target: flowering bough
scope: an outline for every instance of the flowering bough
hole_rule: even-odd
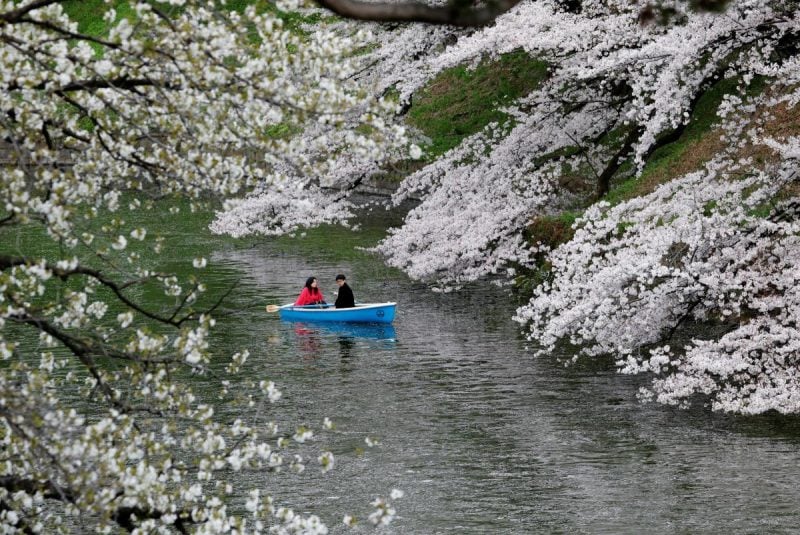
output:
[[[737,91],[746,91],[756,75],[768,75],[788,87],[795,75],[789,73],[796,61],[788,47],[798,39],[797,16],[789,4],[778,2],[732,4],[724,16],[690,12],[679,2],[674,22],[643,27],[639,20],[640,5],[622,2],[587,1],[571,7],[559,2],[521,2],[489,27],[472,33],[450,34],[453,45],[434,49],[427,55],[415,55],[410,75],[415,89],[444,69],[522,49],[549,64],[549,75],[539,87],[506,109],[510,119],[507,125],[492,125],[405,180],[395,200],[402,201],[410,195],[421,199],[421,204],[394,233],[377,248],[391,264],[402,268],[414,277],[436,281],[450,287],[519,266],[530,266],[532,252],[520,237],[532,219],[605,196],[613,179],[639,172],[651,153],[681,136],[698,104],[719,79],[739,80]],[[402,32],[394,31],[385,48],[404,48]],[[406,82],[397,82],[402,96],[410,92]],[[377,58],[390,57],[388,52],[375,52]],[[736,103],[728,99],[723,104],[729,108]]]
[[[754,414],[772,410],[788,414],[800,411],[800,383],[798,379],[800,307],[797,288],[800,259],[800,227],[796,200],[780,200],[799,180],[796,160],[790,159],[760,171],[751,171],[752,162],[716,159],[705,169],[664,185],[652,194],[612,207],[600,202],[589,210],[578,223],[574,239],[555,250],[549,257],[553,267],[553,280],[540,286],[528,305],[518,310],[517,319],[530,326],[530,339],[540,345],[540,351],[550,351],[564,338],[580,348],[579,354],[590,356],[612,354],[623,373],[654,373],[652,387],[642,390],[643,398],[686,407],[698,394],[704,396],[715,410]],[[680,344],[672,341],[681,326],[692,322],[712,323],[721,326]]]
[[[408,144],[390,114],[395,106],[375,99],[352,79],[354,51],[366,38],[357,32],[289,32],[274,15],[249,8],[240,13],[217,10],[217,2],[133,2],[124,17],[107,4],[99,14],[109,29],[100,35],[83,32],[56,0],[20,2],[0,0],[0,234],[0,359],[0,434],[5,460],[0,478],[0,524],[5,532],[110,531],[217,533],[231,530],[324,533],[327,529],[317,517],[293,514],[256,490],[238,488],[236,473],[246,470],[277,472],[288,466],[300,472],[308,459],[318,459],[321,473],[335,466],[332,453],[315,450],[311,428],[283,434],[267,414],[282,395],[274,382],[246,377],[247,350],[232,354],[222,376],[209,337],[224,295],[210,297],[201,279],[157,270],[151,258],[163,249],[164,239],[139,224],[125,222],[124,210],[135,213],[152,208],[153,200],[180,197],[188,204],[259,191],[277,200],[322,195],[343,165],[369,170]],[[252,406],[247,420],[227,421],[204,399],[174,377],[187,373],[203,374],[220,383],[219,398]],[[347,213],[346,195],[328,213],[305,211],[301,222],[335,220]],[[285,229],[298,224],[298,217],[275,212],[272,225]],[[227,509],[231,496],[248,497],[245,516]],[[186,261],[197,271],[208,267],[205,257]]]
[[[414,55],[409,82],[395,82],[403,99],[443,69],[522,49],[549,64],[549,77],[535,90],[506,110],[511,118],[507,125],[492,125],[405,180],[394,199],[398,202],[414,196],[422,201],[376,249],[414,278],[431,280],[448,289],[493,274],[513,273],[516,266],[531,267],[544,255],[553,278],[539,287],[529,305],[518,310],[517,319],[530,327],[530,339],[546,352],[562,341],[573,343],[582,355],[614,354],[622,371],[656,373],[644,397],[682,406],[702,394],[714,409],[745,413],[798,412],[796,284],[797,262],[797,136],[769,130],[773,117],[795,114],[798,102],[797,45],[800,40],[800,20],[791,2],[769,1],[731,3],[724,15],[694,12],[685,2],[671,3],[672,12],[657,24],[642,24],[643,4],[589,0],[585,2],[521,2],[483,30],[448,34],[450,45]],[[521,236],[532,219],[604,198],[615,179],[637,175],[655,150],[680,138],[701,101],[722,79],[735,88],[719,103],[721,150],[711,162],[644,197],[613,206],[601,202],[590,207],[575,226],[576,237],[548,255],[542,245],[527,243]],[[413,49],[402,40],[415,32],[390,28],[391,44],[376,50],[373,57],[386,59],[385,79],[394,79],[390,48]],[[705,337],[676,344],[682,328],[693,321],[720,325]],[[436,38],[437,30],[416,30],[415,42]]]

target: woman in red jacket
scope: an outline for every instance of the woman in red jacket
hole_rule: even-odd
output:
[[[294,304],[297,306],[320,304],[325,304],[325,303],[322,293],[319,289],[317,279],[314,277],[309,277],[306,281],[305,285],[298,298]]]

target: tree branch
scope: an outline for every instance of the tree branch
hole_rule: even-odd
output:
[[[111,518],[127,531],[132,532],[137,528],[137,521],[141,519],[159,519],[167,513],[156,510],[148,510],[137,507],[120,507],[112,514]],[[179,513],[176,517],[174,525],[178,532],[184,534],[190,533],[184,524],[184,520]]]
[[[35,535],[36,531],[34,531],[26,521],[24,517],[21,519],[18,515],[16,521],[11,521],[7,519],[6,522],[14,528],[15,532],[22,533],[29,535]],[[11,511],[12,509],[4,500],[0,500],[0,513],[3,513],[7,511]]]
[[[74,503],[75,499],[73,495],[50,481],[41,481],[10,475],[0,476],[0,488],[3,488],[12,494],[19,491],[32,495],[41,491],[44,498],[53,499]]]
[[[71,492],[66,492],[58,486],[49,481],[42,481],[14,476],[0,476],[0,487],[11,493],[22,491],[32,496],[41,491],[44,498],[53,499],[74,504],[75,498]],[[130,532],[137,528],[136,520],[141,519],[159,519],[167,513],[157,510],[147,510],[140,507],[119,507],[112,513],[111,518],[120,526]],[[185,519],[178,512],[174,525],[177,531],[184,534],[188,533]]]
[[[118,44],[91,36],[86,34],[69,31],[48,21],[43,21],[37,20],[27,17],[20,17],[14,22],[23,23],[27,23],[47,29],[71,39],[89,41],[109,48],[116,49],[120,47]]]
[[[63,0],[37,0],[11,11],[0,14],[0,21],[11,23],[16,23],[23,17],[30,12],[47,6],[53,4],[63,2]]]
[[[238,285],[238,281],[233,284],[211,307],[199,313],[195,312],[178,319],[178,315],[187,302],[190,291],[170,317],[164,317],[149,311],[132,301],[122,291],[135,283],[144,281],[146,279],[140,279],[119,284],[107,278],[98,270],[80,266],[67,270],[58,268],[51,265],[45,265],[45,269],[49,270],[56,276],[64,280],[73,275],[85,275],[93,278],[112,291],[117,298],[129,308],[153,320],[176,327],[181,327],[186,321],[193,320],[201,314],[210,314],[219,307]],[[25,265],[29,263],[25,258],[0,255],[0,272],[12,267]],[[80,353],[88,352],[88,346],[82,345]],[[121,353],[118,357],[132,358]],[[78,348],[67,345],[74,352]],[[33,320],[37,323],[41,320]]]
[[[449,25],[463,27],[478,27],[486,25],[515,6],[521,0],[492,0],[479,7],[473,7],[460,2],[453,2],[440,6],[433,6],[417,2],[385,3],[374,3],[355,0],[316,0],[317,4],[343,17],[352,19],[385,22],[419,22],[440,25]]]
[[[130,308],[153,320],[179,327],[181,322],[160,316],[148,311],[135,303],[123,294],[123,288],[130,285],[126,283],[120,285],[104,276],[100,271],[94,269],[78,266],[73,269],[66,270],[47,265],[46,269],[50,270],[56,276],[62,279],[65,279],[73,275],[85,275],[93,278],[111,290],[117,297],[121,301]],[[26,265],[28,263],[25,258],[0,255],[0,271],[16,266]]]
[[[597,178],[596,200],[602,199],[608,192],[610,188],[610,183],[611,179],[619,169],[624,161],[625,156],[630,152],[634,145],[641,135],[643,130],[640,128],[633,128],[628,134],[619,150],[612,156],[603,172]]]
[[[72,82],[55,90],[56,93],[80,90],[86,90],[112,88],[119,89],[134,89],[140,87],[164,87],[170,89],[178,89],[181,87],[175,84],[157,82],[153,80],[145,78],[140,79],[123,77],[112,79],[94,79],[80,80]]]

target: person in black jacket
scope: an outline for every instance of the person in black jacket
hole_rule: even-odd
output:
[[[355,306],[354,296],[352,291],[346,282],[346,278],[344,274],[338,274],[335,279],[336,283],[339,287],[338,295],[335,304],[335,308],[351,308]]]

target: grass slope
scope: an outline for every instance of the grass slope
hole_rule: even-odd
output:
[[[474,69],[459,66],[444,71],[427,85],[420,93],[414,95],[413,105],[408,114],[408,122],[420,130],[433,141],[426,149],[430,158],[433,159],[459,144],[464,138],[479,131],[492,122],[505,120],[508,116],[498,109],[529,93],[546,77],[547,63],[533,58],[522,50],[502,56],[498,61],[482,63]]]

